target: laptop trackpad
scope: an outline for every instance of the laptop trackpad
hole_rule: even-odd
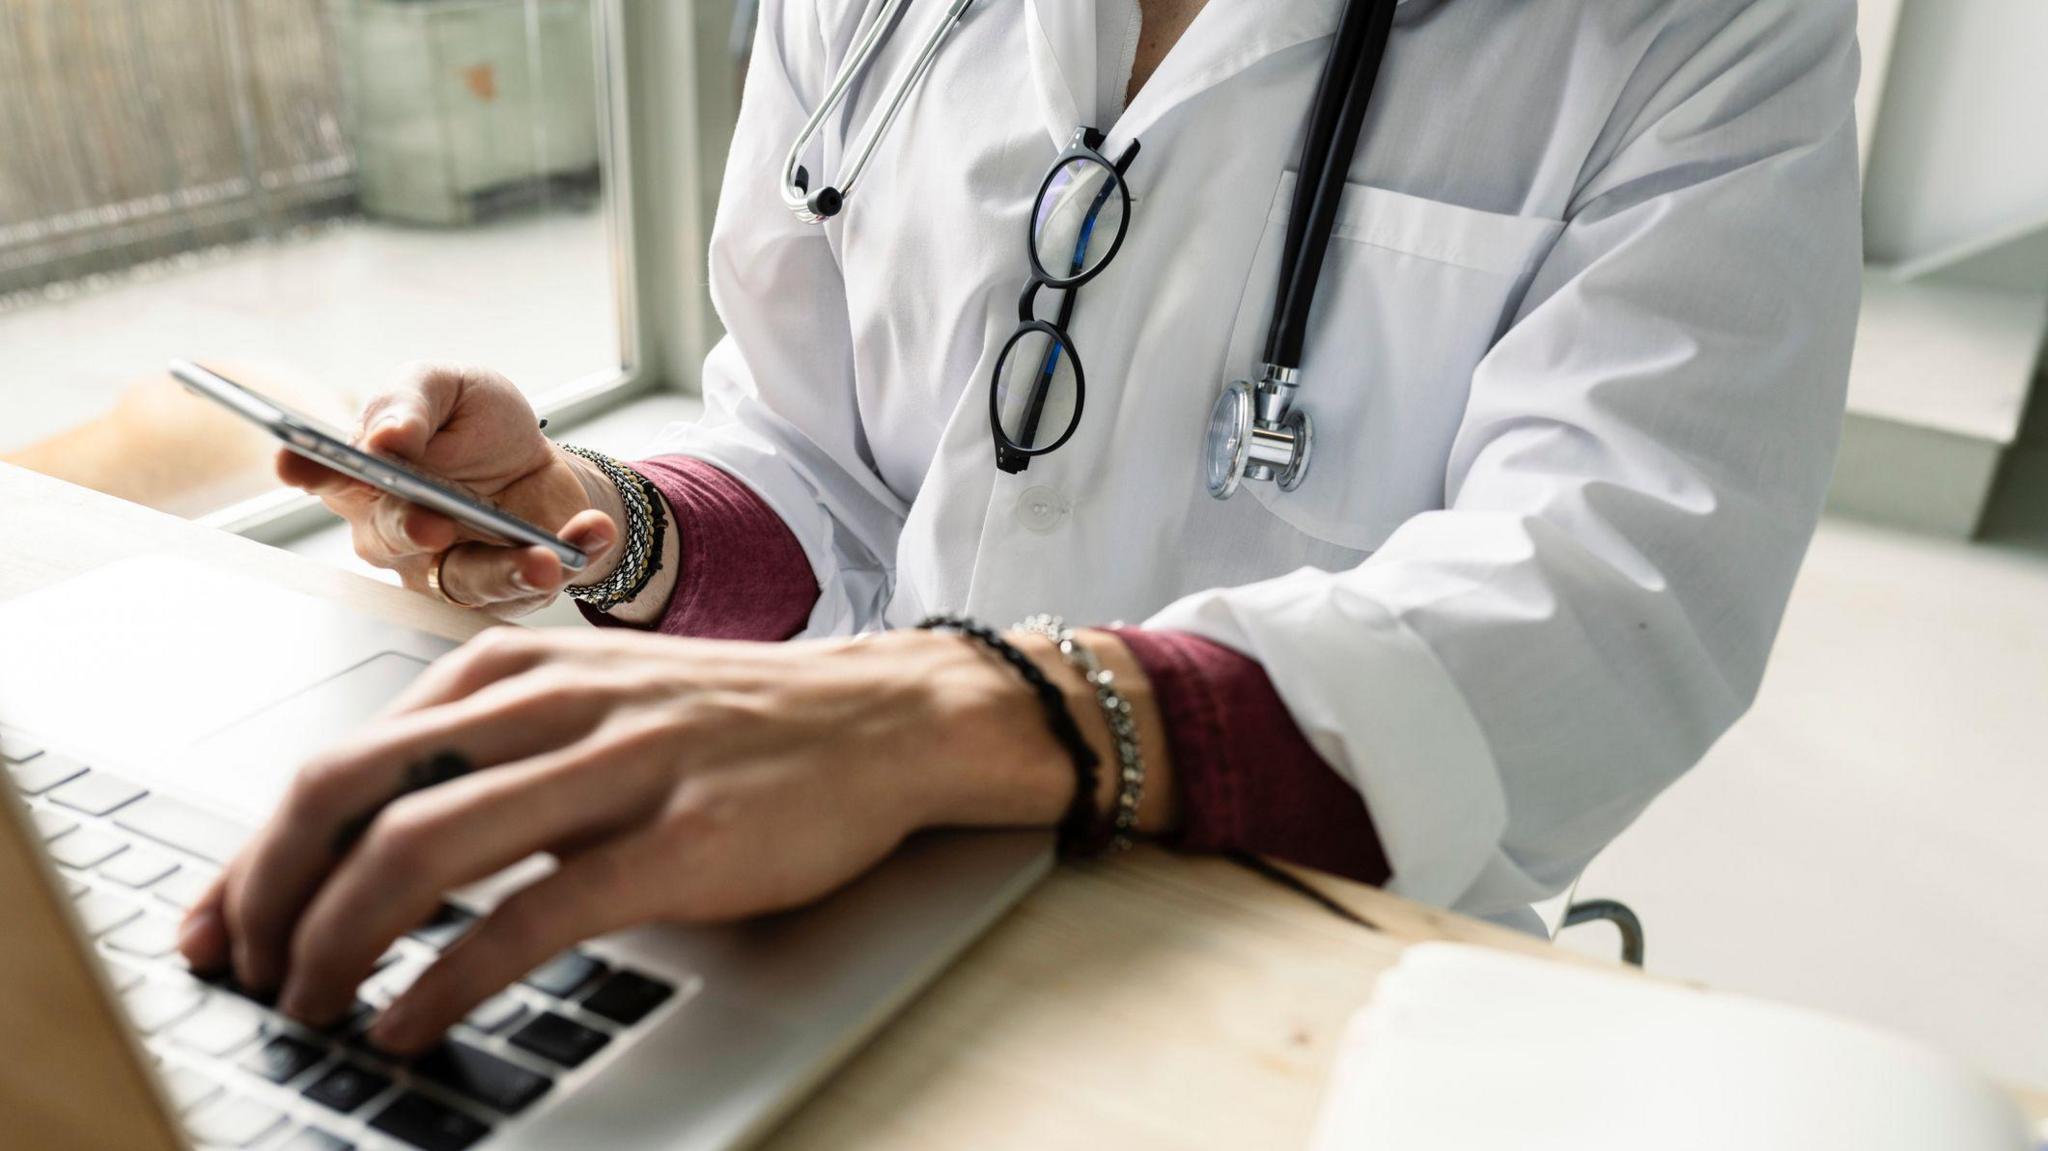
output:
[[[255,822],[266,816],[287,788],[299,767],[315,754],[358,733],[366,721],[390,703],[427,665],[421,660],[395,652],[384,652],[199,739],[182,753],[178,782],[185,788]]]

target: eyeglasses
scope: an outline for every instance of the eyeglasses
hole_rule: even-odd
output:
[[[1068,331],[1080,287],[1108,266],[1123,242],[1130,212],[1130,198],[1124,175],[1140,149],[1134,140],[1113,163],[1097,150],[1104,140],[1101,132],[1084,126],[1055,160],[1040,186],[1030,221],[1027,248],[1033,275],[1019,299],[1019,327],[1002,348],[991,379],[989,405],[998,468],[1011,475],[1025,470],[1033,459],[1062,447],[1078,428],[1085,395],[1085,375]],[[1041,287],[1064,292],[1055,321],[1037,319],[1036,300]]]

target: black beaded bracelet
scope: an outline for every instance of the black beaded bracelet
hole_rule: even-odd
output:
[[[1097,854],[1101,849],[1095,800],[1100,762],[1069,710],[1064,693],[1046,677],[1037,664],[990,626],[968,617],[943,614],[928,617],[917,624],[920,630],[953,632],[969,637],[1003,659],[1036,692],[1052,735],[1068,754],[1075,772],[1075,793],[1058,828],[1058,845],[1062,856]]]

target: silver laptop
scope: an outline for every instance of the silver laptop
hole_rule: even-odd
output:
[[[43,894],[68,905],[70,940],[134,1042],[108,1046],[88,1085],[113,1115],[140,1104],[195,1145],[301,1150],[498,1148],[712,1149],[741,1145],[761,1133],[1027,891],[1050,867],[1050,837],[1024,833],[921,836],[869,876],[811,909],[721,929],[646,928],[600,939],[557,957],[471,1015],[434,1054],[400,1065],[382,1059],[359,1038],[364,1019],[406,985],[518,876],[452,894],[438,917],[395,945],[360,991],[357,1018],[330,1033],[308,1031],[237,992],[187,973],[174,950],[177,915],[262,820],[303,759],[364,721],[451,643],[245,577],[165,556],[118,563],[0,606],[0,755],[21,805],[0,819],[0,837],[30,838],[46,861]],[[0,1095],[77,1094],[79,1082],[39,1083],[45,1069],[13,1042],[0,1041]],[[25,1019],[52,1003],[33,986],[0,985],[0,1021]],[[0,921],[32,925],[28,909],[0,906]],[[124,1046],[149,1073],[122,1066]]]

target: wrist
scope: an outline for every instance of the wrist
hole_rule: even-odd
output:
[[[1144,781],[1134,830],[1146,836],[1170,835],[1179,829],[1181,818],[1179,796],[1164,715],[1150,679],[1137,657],[1119,637],[1109,631],[1083,630],[1077,638],[1093,652],[1104,669],[1113,674],[1118,691],[1130,707],[1135,726],[1137,742],[1145,762]],[[1083,723],[1092,743],[1105,752],[1105,765],[1115,764],[1116,756],[1107,750],[1111,745],[1109,728],[1093,690],[1085,690],[1085,704],[1093,721]],[[1112,811],[1117,784],[1116,771],[1105,769],[1101,811]]]
[[[624,499],[617,487],[594,463],[557,445],[550,445],[558,459],[567,465],[581,487],[588,506],[602,512],[623,531],[627,520]],[[601,583],[613,574],[625,550],[622,539],[601,555],[590,556],[591,562],[583,571],[576,573],[572,581],[580,586]]]
[[[958,636],[927,632],[897,632],[863,641],[917,653],[921,723],[909,759],[932,769],[913,781],[912,809],[918,826],[1051,826],[1059,824],[1072,799],[1077,776],[1070,755],[1051,733],[1036,693],[1008,665],[977,643]],[[1143,669],[1128,648],[1111,633],[1091,631],[1080,636],[1115,678],[1120,692],[1130,704],[1147,767],[1136,830],[1147,835],[1167,834],[1178,828],[1179,812],[1163,718]],[[1063,693],[1068,708],[1099,761],[1094,808],[1106,818],[1114,808],[1118,784],[1114,738],[1093,689],[1042,635],[1013,631],[1004,637],[1030,658]]]
[[[897,652],[907,661],[918,721],[907,729],[904,762],[920,765],[906,776],[911,793],[905,800],[917,827],[1048,827],[1058,824],[1073,795],[1074,773],[1069,759],[1048,730],[1033,691],[1008,665],[969,638],[935,632],[897,631],[860,641],[871,650]]]

